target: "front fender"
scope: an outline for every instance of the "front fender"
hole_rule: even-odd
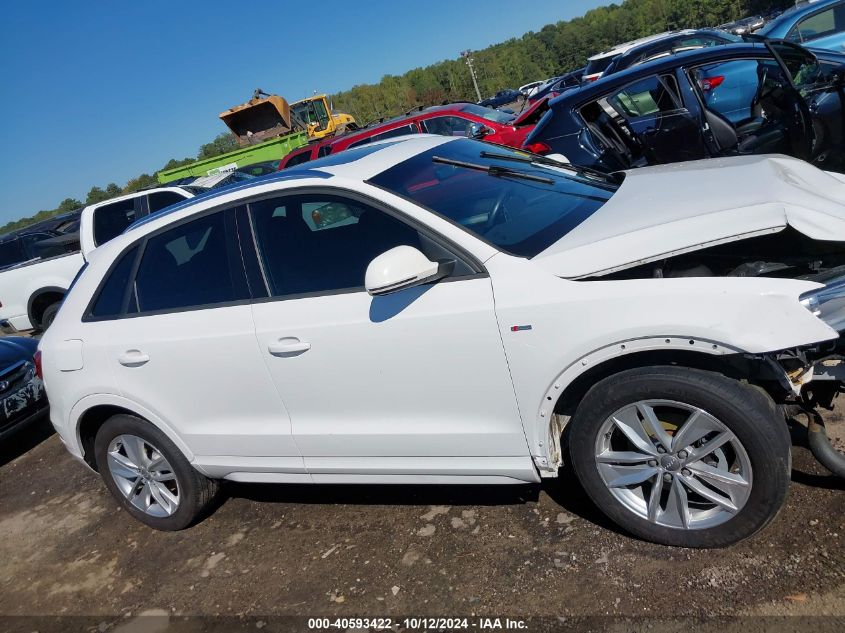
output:
[[[496,313],[520,412],[533,456],[547,455],[549,422],[560,393],[585,371],[616,356],[653,350],[695,352],[708,355],[759,354],[837,339],[838,334],[799,303],[798,295],[820,285],[804,281],[749,278],[708,278],[652,279],[583,282],[560,279],[530,261],[498,254],[485,263],[490,273],[495,299]]]

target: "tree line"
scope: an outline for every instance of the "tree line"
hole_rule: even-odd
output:
[[[488,96],[503,88],[514,87],[564,73],[582,67],[589,56],[618,44],[654,33],[675,29],[714,26],[754,14],[789,7],[793,0],[626,0],[620,5],[612,4],[591,10],[582,17],[547,25],[537,32],[530,32],[472,53],[482,98]],[[378,84],[362,84],[331,95],[333,107],[354,116],[359,123],[391,117],[420,106],[453,101],[476,101],[475,93],[468,68],[463,59],[455,58],[408,71],[402,75],[385,75]],[[151,174],[144,173],[131,179],[122,187],[115,183],[91,187],[84,201],[67,197],[56,207],[0,226],[0,233],[5,233],[80,207],[156,184],[155,172],[180,166],[201,159],[210,158],[235,149],[237,145],[233,136],[226,131],[199,148],[197,156],[171,160]]]

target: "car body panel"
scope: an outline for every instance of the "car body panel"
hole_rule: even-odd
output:
[[[561,279],[552,254],[528,259],[507,255],[463,228],[409,201],[365,181],[401,162],[460,140],[420,135],[352,150],[200,198],[145,219],[96,250],[40,345],[45,382],[55,399],[51,420],[73,455],[82,456],[78,421],[92,402],[118,403],[164,429],[203,473],[245,481],[313,481],[472,482],[537,481],[544,460],[550,475],[560,461],[549,435],[552,395],[594,363],[639,349],[681,349],[709,354],[758,354],[835,339],[838,334],[798,302],[799,294],[821,286],[807,281],[750,278],[648,279],[621,281],[576,281]],[[99,322],[81,319],[107,270],[122,252],[144,236],[211,209],[302,189],[374,199],[476,261],[476,275],[409,288],[384,297],[371,297],[357,289],[178,311],[168,314],[132,315]],[[705,172],[737,172],[736,181],[755,174],[761,189],[814,205],[816,215],[840,220],[839,200],[812,191],[844,180],[802,171],[783,158],[709,162],[676,177],[670,191],[681,192]],[[644,219],[655,204],[657,169],[630,177],[627,213]],[[274,338],[303,337],[313,345],[302,355],[269,358]],[[58,360],[63,344],[81,340],[84,370],[63,368]],[[118,366],[115,355],[135,346],[148,352],[150,360],[139,367]],[[232,438],[232,406],[244,417],[245,434]],[[804,230],[828,231],[827,222],[806,215]],[[279,454],[290,427],[296,455]],[[728,213],[719,219],[715,200],[704,215],[728,226]],[[679,210],[679,219],[696,217],[691,203]],[[733,218],[745,216],[747,209],[735,205]],[[275,431],[275,437],[249,432],[253,429]],[[188,399],[182,393],[187,375],[191,381]],[[671,219],[665,200],[661,218]],[[652,239],[652,256],[662,245]],[[661,168],[668,183],[672,168]]]
[[[749,156],[697,161],[627,171],[623,184],[611,200],[569,233],[535,258],[537,264],[562,277],[577,278],[602,274],[706,246],[783,229],[788,225],[813,239],[845,241],[845,184],[839,179],[797,159],[784,156]],[[748,187],[749,182],[767,183],[767,187]]]
[[[836,338],[838,333],[808,312],[798,301],[799,294],[820,286],[806,281],[754,278],[688,278],[611,281],[574,281],[562,279],[530,260],[498,254],[486,263],[492,279],[501,333],[532,455],[549,460],[549,427],[554,402],[579,375],[610,359],[643,351],[667,350],[717,355],[766,352]],[[531,328],[513,330],[515,324]]]
[[[20,337],[2,337],[0,341],[0,438],[7,436],[46,414],[48,407],[48,403],[42,380],[37,376],[33,359],[37,346],[36,340]]]

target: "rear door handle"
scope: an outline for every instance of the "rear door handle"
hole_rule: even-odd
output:
[[[303,341],[296,337],[285,337],[272,342],[268,346],[268,350],[272,355],[284,357],[297,355],[310,350],[311,345],[308,341]]]
[[[137,367],[146,364],[150,359],[149,355],[136,349],[131,349],[118,356],[118,360],[120,364],[129,367]]]

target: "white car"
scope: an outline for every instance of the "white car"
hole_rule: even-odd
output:
[[[79,236],[81,250],[46,258],[33,259],[16,266],[0,271],[0,330],[8,334],[34,329],[45,330],[52,324],[67,291],[85,261],[85,255],[98,246],[121,232],[136,219],[194,196],[194,191],[180,187],[165,186],[132,193],[87,206],[81,212]]]
[[[582,81],[587,83],[595,81],[601,78],[610,65],[613,60],[639,46],[656,42],[662,39],[685,34],[692,35],[696,31],[692,29],[683,29],[685,30],[671,31],[651,35],[631,41],[623,43],[589,57],[583,74]]]
[[[845,250],[845,184],[835,177],[787,157],[750,157],[640,169],[610,178],[479,141],[420,135],[368,145],[203,197],[138,222],[94,252],[39,348],[53,424],[70,453],[99,472],[108,488],[130,514],[155,529],[183,529],[202,515],[220,479],[274,483],[523,484],[555,477],[568,459],[596,505],[623,528],[647,540],[683,546],[721,546],[742,539],[769,523],[782,504],[790,478],[790,439],[780,405],[805,403],[808,386],[819,403],[836,380],[836,286],[801,279],[752,277],[756,272],[800,276],[805,268],[835,276]],[[814,364],[825,358],[825,380],[813,379]]]
[[[519,87],[518,89],[525,97],[529,97],[538,91],[538,89],[546,83],[545,81],[534,81]]]

